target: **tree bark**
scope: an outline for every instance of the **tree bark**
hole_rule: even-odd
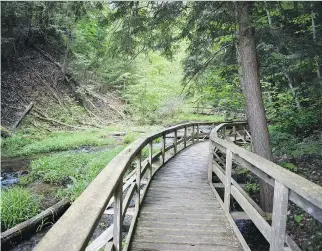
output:
[[[257,60],[256,49],[254,34],[254,30],[251,26],[250,15],[251,2],[237,2],[238,11],[239,29],[237,49],[240,57],[240,62],[242,70],[242,89],[245,97],[246,105],[246,113],[252,137],[253,148],[255,153],[269,160],[272,160],[272,151],[271,151],[269,135],[260,85],[259,68]],[[267,212],[271,212],[273,204],[273,188],[263,181],[260,181],[260,201],[262,209]]]

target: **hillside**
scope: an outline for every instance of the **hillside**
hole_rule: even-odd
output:
[[[1,76],[1,96],[2,100],[1,105],[1,120],[2,125],[10,128],[16,124],[28,105],[33,104],[32,108],[28,115],[24,118],[22,123],[29,126],[44,128],[50,130],[55,127],[73,128],[91,126],[98,127],[118,121],[122,115],[122,109],[123,101],[115,93],[103,93],[104,97],[89,84],[84,90],[71,73],[73,69],[67,68],[65,74],[62,67],[64,64],[64,52],[59,51],[59,48],[52,45],[42,45],[32,44],[19,51],[7,64],[3,65]]]

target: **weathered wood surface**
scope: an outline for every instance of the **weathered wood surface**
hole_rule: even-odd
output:
[[[179,154],[156,173],[145,198],[142,205],[131,245],[130,250],[134,251],[153,250],[197,250],[204,251],[211,250],[226,251],[243,250],[221,206],[215,197],[207,181],[208,143],[204,142],[190,147]]]

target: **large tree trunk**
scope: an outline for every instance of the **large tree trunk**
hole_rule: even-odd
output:
[[[272,153],[271,151],[269,135],[262,96],[259,75],[259,68],[257,60],[254,34],[254,30],[251,26],[249,10],[251,6],[251,2],[237,2],[239,22],[238,46],[237,44],[240,63],[242,68],[242,89],[245,97],[246,105],[246,113],[252,136],[253,149],[255,153],[269,160],[272,160]],[[262,209],[268,212],[272,212],[273,188],[262,180],[260,183],[260,200]]]

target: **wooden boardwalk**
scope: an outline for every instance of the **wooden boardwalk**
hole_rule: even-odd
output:
[[[204,251],[230,251],[243,250],[222,208],[211,189],[207,181],[208,151],[209,142],[203,142],[192,146],[184,150],[171,160],[155,174],[141,208],[131,245],[130,250],[137,251],[179,251],[183,250]]]
[[[98,251],[103,249],[107,251],[181,251],[185,250],[196,251],[250,251],[250,249],[232,219],[250,219],[270,244],[270,251],[296,251],[301,250],[286,232],[288,206],[290,201],[322,223],[322,187],[321,187],[286,169],[239,146],[247,144],[251,139],[246,122],[221,123],[195,122],[174,126],[136,140],[114,158],[108,164],[78,198],[56,224],[49,231],[34,250],[41,251]],[[243,189],[243,184],[239,184],[232,175],[232,169],[238,166],[248,169],[253,175],[274,187],[273,210],[271,214],[265,213]],[[114,222],[94,239],[92,235],[101,220],[106,221],[102,217],[106,211],[107,205],[113,204]],[[134,197],[135,209],[128,233],[124,242],[122,227],[125,214]],[[242,211],[229,212],[231,197],[240,205]],[[162,149],[153,149],[153,143],[160,139]],[[220,197],[216,188],[224,188],[224,201]],[[149,148],[149,155],[142,160],[142,150]],[[196,143],[206,137],[210,138],[210,142]],[[141,182],[142,177],[146,184],[140,194]],[[215,128],[208,134],[203,128]],[[218,183],[213,184],[213,174],[215,176]],[[265,220],[271,218],[271,225]],[[134,165],[136,169],[130,171]],[[165,139],[172,137],[171,141]]]

